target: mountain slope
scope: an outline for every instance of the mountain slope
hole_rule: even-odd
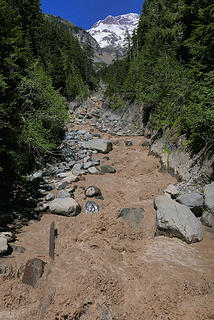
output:
[[[108,64],[111,63],[112,59],[108,54],[104,53],[98,42],[87,31],[82,28],[75,25],[71,22],[70,21],[57,16],[58,17],[49,14],[45,14],[45,17],[48,19],[54,20],[55,23],[57,23],[65,25],[72,34],[74,36],[77,38],[82,46],[86,45],[90,45],[93,50],[94,54],[94,62],[97,63],[104,63]]]
[[[113,16],[109,15],[103,20],[101,20],[94,24],[88,31],[91,36],[98,42],[100,46],[103,50],[103,52],[109,53],[114,56],[115,55],[121,56],[125,53],[124,47],[126,43],[127,31],[131,35],[138,25],[140,15],[134,13],[124,14],[125,15]]]

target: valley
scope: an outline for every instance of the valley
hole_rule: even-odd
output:
[[[79,109],[80,118],[71,116],[71,122],[68,126],[68,135],[88,135],[110,140],[114,149],[106,154],[93,152],[98,162],[97,171],[104,166],[115,168],[114,173],[79,173],[75,181],[64,186],[64,191],[72,192],[73,199],[83,207],[81,213],[73,217],[57,215],[45,210],[38,221],[31,220],[20,229],[11,245],[16,248],[10,256],[0,259],[2,267],[0,303],[1,304],[0,319],[13,320],[37,319],[58,320],[68,319],[137,320],[147,319],[194,320],[211,319],[214,314],[212,301],[214,295],[213,272],[213,233],[211,228],[204,227],[204,241],[189,245],[179,239],[160,236],[155,238],[156,224],[156,215],[153,205],[155,197],[162,195],[168,184],[177,184],[176,179],[161,170],[160,160],[148,154],[149,148],[141,145],[146,141],[143,136],[134,132],[127,134],[124,127],[122,135],[115,135],[96,128],[96,113],[102,105],[99,97],[93,96],[89,103]],[[34,278],[32,269],[26,276],[28,284],[25,284],[24,276],[26,269],[25,264],[30,259],[38,259],[44,262],[44,270],[41,279],[36,281],[36,285],[31,284]],[[50,258],[49,244],[50,226],[54,222],[57,233],[55,244],[54,261]],[[134,208],[138,213],[143,209],[143,218],[139,223],[137,217],[122,217],[121,213],[124,208]],[[90,186],[95,186],[100,189],[103,199],[87,198],[85,191]],[[84,212],[87,200],[93,200],[99,207],[99,212]],[[53,175],[45,178],[51,186],[62,184],[62,179]],[[95,118],[87,119],[87,115],[94,114]],[[56,197],[57,188],[50,191]],[[109,127],[104,125],[104,130],[109,131]],[[66,163],[60,163],[62,168]],[[43,194],[43,199],[48,192]]]

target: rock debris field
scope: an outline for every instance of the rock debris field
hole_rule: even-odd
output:
[[[10,228],[0,235],[1,264],[0,287],[0,319],[5,320],[49,320],[161,320],[199,320],[214,319],[214,249],[214,184],[207,185],[201,190],[199,186],[194,186],[184,182],[177,182],[175,178],[162,170],[159,159],[149,154],[149,143],[133,125],[124,123],[111,115],[103,116],[101,97],[97,94],[80,105],[73,103],[68,106],[71,119],[63,142],[59,149],[61,160],[48,164],[45,169],[34,173],[29,179],[33,185],[37,185],[37,204],[33,211],[34,218],[23,224],[17,233],[10,232]]]

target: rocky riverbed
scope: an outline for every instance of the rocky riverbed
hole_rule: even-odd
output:
[[[0,319],[17,320],[31,319],[76,320],[151,320],[156,319],[185,320],[214,319],[213,297],[214,299],[213,265],[214,253],[213,249],[214,229],[201,225],[200,218],[207,225],[212,226],[213,208],[213,185],[201,186],[185,182],[177,182],[175,178],[162,169],[159,159],[149,154],[149,141],[143,137],[141,130],[108,112],[102,116],[101,97],[98,93],[80,105],[72,103],[69,107],[71,118],[64,141],[59,150],[62,160],[48,164],[45,169],[34,173],[29,178],[30,183],[36,186],[36,203],[34,208],[29,208],[34,219],[27,221],[16,234],[10,233],[0,235],[2,247],[0,286]],[[32,192],[25,190],[30,198]]]

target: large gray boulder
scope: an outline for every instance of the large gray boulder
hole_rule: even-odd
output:
[[[209,211],[213,213],[214,215],[214,182],[210,183],[212,184],[205,185],[204,189],[205,205],[208,210]]]
[[[82,142],[82,147],[85,149],[95,150],[102,153],[107,153],[111,151],[112,149],[112,144],[110,140],[102,139],[93,139],[89,141]]]
[[[57,214],[72,217],[70,216],[75,216],[79,214],[81,212],[81,208],[79,204],[72,198],[56,198],[58,199],[54,199],[49,205],[50,210],[53,214]]]
[[[201,216],[202,213],[204,200],[202,195],[198,194],[200,193],[192,192],[194,193],[188,193],[181,195],[180,196],[176,198],[176,201],[183,205],[184,205],[190,208],[190,209],[197,217]]]
[[[195,216],[189,208],[171,199],[167,196],[160,196],[155,199],[154,207],[157,211],[156,222],[156,235],[165,235],[171,237],[176,237],[181,239],[188,243],[196,242],[202,240],[203,238],[202,224]]]

